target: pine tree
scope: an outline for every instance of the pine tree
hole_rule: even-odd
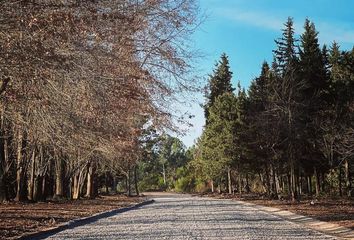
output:
[[[323,97],[328,91],[328,81],[326,77],[326,68],[325,63],[326,55],[326,51],[322,52],[318,42],[318,33],[316,30],[314,23],[310,22],[310,20],[306,18],[304,26],[304,32],[301,36],[301,45],[299,49],[299,65],[301,69],[301,78],[304,82],[303,97],[307,99],[311,99],[312,101],[316,101]]]
[[[324,125],[328,116],[325,112],[330,104],[328,74],[326,65],[327,57],[327,51],[325,46],[321,49],[318,40],[318,34],[314,24],[307,18],[304,25],[304,32],[301,36],[301,42],[299,50],[299,76],[303,84],[301,91],[300,102],[302,107],[301,111],[300,122],[302,131],[299,135],[302,145],[302,151],[300,163],[305,172],[309,177],[319,170],[323,172],[327,170],[323,167],[327,165],[323,156],[327,156],[328,163],[332,163],[334,154],[332,150],[334,146],[330,146],[332,142],[333,138],[325,138],[329,136],[323,129],[327,128]],[[322,144],[324,140],[328,144]]]
[[[287,193],[292,200],[299,199],[306,192],[310,197],[314,191],[318,193],[329,190],[330,196],[338,191],[341,196],[346,189],[346,195],[351,197],[353,182],[352,178],[354,140],[354,49],[350,51],[341,51],[335,42],[328,51],[325,44],[321,49],[315,25],[307,19],[304,25],[304,32],[301,36],[300,46],[296,46],[297,41],[294,36],[293,21],[289,18],[282,33],[282,37],[276,40],[277,47],[274,51],[274,60],[271,66],[263,62],[261,73],[251,84],[248,94],[238,85],[239,92],[234,95],[235,99],[231,105],[227,93],[211,98],[221,89],[210,84],[210,93],[208,97],[208,121],[200,141],[198,162],[204,179],[209,179],[224,183],[226,173],[233,172],[232,177],[228,174],[228,182],[237,176],[239,182],[247,183],[253,179],[262,183],[262,191],[266,191],[270,197],[281,197],[280,193]]]
[[[248,94],[253,103],[253,107],[256,107],[258,111],[264,110],[268,95],[267,90],[267,85],[269,84],[269,80],[270,68],[267,62],[263,62],[260,76],[255,79],[251,84]]]
[[[326,136],[333,136],[336,154],[339,154],[343,162],[344,174],[346,193],[348,197],[352,196],[352,183],[350,171],[354,167],[350,159],[353,159],[354,139],[354,115],[353,111],[354,95],[354,50],[345,52],[340,50],[340,48],[338,44],[334,42],[331,47],[329,55],[330,73],[331,94],[333,98],[332,108],[329,111],[331,117],[336,120],[332,125],[333,132],[328,131]],[[341,179],[338,180],[341,184]],[[340,187],[339,192],[342,192]]]
[[[237,181],[238,191],[241,195],[242,189],[242,184],[241,182],[242,176],[247,175],[247,171],[250,165],[249,162],[249,157],[248,144],[252,139],[248,131],[249,126],[247,120],[247,110],[249,107],[249,100],[243,87],[242,89],[239,81],[238,86],[238,92],[236,102],[235,111],[237,115],[236,121],[235,121],[232,134],[233,136],[233,143],[234,145],[232,151],[234,156],[232,164],[232,167],[236,169],[236,172],[238,176]]]
[[[282,77],[284,77],[284,76],[296,62],[297,58],[297,55],[295,45],[296,41],[294,35],[294,25],[293,20],[290,16],[284,25],[286,27],[282,30],[283,32],[282,37],[276,40],[275,39],[276,46],[277,44],[277,49],[273,51],[274,55],[275,63],[272,65],[276,67],[276,68],[272,69],[276,72],[275,73]]]
[[[274,151],[279,151],[273,146],[277,146],[279,139],[279,130],[277,124],[280,121],[272,113],[270,102],[274,96],[270,96],[272,92],[270,88],[272,81],[272,73],[268,65],[265,61],[262,66],[261,73],[251,84],[248,95],[249,95],[249,104],[247,111],[248,136],[253,136],[248,141],[248,161],[251,169],[264,176],[266,189],[268,196],[273,196],[279,198],[279,187],[276,183],[277,179],[276,178],[280,163],[274,153]],[[271,171],[273,175],[271,176]]]
[[[224,52],[221,57],[220,61],[216,64],[216,68],[213,72],[213,75],[210,76],[209,83],[208,88],[209,86],[208,92],[206,95],[207,101],[204,108],[205,108],[205,115],[206,121],[208,124],[209,109],[214,103],[217,97],[225,93],[232,93],[234,89],[232,88],[231,81],[232,77],[232,73],[230,70],[229,61],[227,56]]]
[[[287,161],[290,179],[289,184],[289,194],[291,199],[294,200],[298,196],[296,187],[295,174],[295,164],[298,147],[297,144],[299,105],[299,90],[303,87],[297,76],[298,60],[295,46],[295,42],[293,22],[292,18],[289,17],[283,30],[282,38],[275,41],[277,45],[277,49],[273,51],[276,62],[273,65],[276,69],[272,69],[274,74],[271,84],[271,103],[269,109],[278,120],[278,122],[273,124],[277,136],[281,136],[280,141],[277,145],[281,144],[283,149],[285,149],[283,158],[288,160]]]
[[[204,167],[206,174],[211,180],[215,180],[219,183],[222,176],[226,173],[227,169],[231,167],[232,161],[235,155],[234,151],[235,147],[234,142],[234,131],[235,123],[237,119],[236,104],[237,99],[233,93],[225,93],[216,98],[214,103],[209,110],[209,122],[204,131],[202,138],[202,157],[204,161]]]

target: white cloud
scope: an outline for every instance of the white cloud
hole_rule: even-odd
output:
[[[244,10],[240,8],[219,8],[215,10],[215,14],[219,17],[227,18],[229,20],[241,23],[260,28],[279,32],[283,28],[288,16],[276,16],[270,12],[252,11]],[[316,27],[320,34],[319,37],[321,42],[328,44],[334,41],[341,43],[347,43],[354,44],[354,29],[351,25],[335,23],[335,24],[319,20],[314,20]],[[294,23],[294,26],[296,33],[301,34],[303,31],[303,26],[305,18],[301,19],[298,18]]]
[[[279,31],[283,26],[284,21],[286,20],[271,16],[262,12],[248,11],[241,10],[237,9],[232,9],[218,8],[215,13],[220,17],[224,17],[237,22],[241,22],[250,25],[271,30]]]
[[[339,43],[347,43],[354,44],[354,29],[350,29],[345,27],[327,23],[323,22],[316,23],[315,21],[316,27],[319,32],[319,37],[321,41],[322,42],[328,44],[334,41],[338,42]]]

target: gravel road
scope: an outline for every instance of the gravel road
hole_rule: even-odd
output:
[[[322,234],[293,223],[285,221],[280,218],[234,201],[193,197],[184,195],[161,195],[157,196],[151,196],[155,199],[155,203],[151,204],[106,218],[97,221],[86,225],[63,231],[47,239],[141,239],[216,239],[220,240],[229,239],[240,239],[244,240],[249,239],[279,239],[284,240],[289,239],[314,239],[323,240],[336,238],[328,236]]]

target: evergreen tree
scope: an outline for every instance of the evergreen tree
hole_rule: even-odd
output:
[[[249,159],[248,143],[254,139],[248,134],[248,130],[249,126],[247,122],[247,110],[249,107],[249,100],[243,87],[242,89],[239,81],[238,86],[238,92],[236,100],[235,111],[237,117],[235,121],[234,126],[232,130],[233,140],[233,147],[231,150],[233,154],[233,158],[232,167],[236,169],[237,177],[237,185],[238,191],[241,195],[242,189],[242,177],[247,174],[247,170],[250,168]],[[248,188],[248,183],[246,187]]]
[[[330,94],[332,98],[332,104],[338,106],[340,112],[342,112],[341,108],[345,107],[346,103],[348,100],[348,96],[350,95],[350,91],[347,85],[349,79],[350,71],[346,71],[345,66],[344,60],[345,52],[341,52],[339,44],[333,42],[330,48],[328,59],[329,64],[330,68],[329,87]]]
[[[251,169],[261,175],[265,175],[265,186],[268,196],[272,196],[273,195],[279,198],[278,194],[279,192],[278,186],[274,183],[277,181],[272,181],[272,177],[269,172],[273,172],[273,177],[275,180],[280,163],[274,153],[279,151],[275,146],[280,142],[279,137],[278,118],[273,115],[270,103],[275,96],[271,96],[272,73],[268,65],[265,61],[262,66],[261,73],[251,84],[248,94],[249,96],[249,106],[247,110],[248,136],[252,137],[247,141],[248,143],[249,165]]]
[[[231,157],[227,152],[232,150],[232,131],[231,126],[232,108],[236,107],[232,103],[234,95],[233,94],[233,90],[231,83],[232,73],[230,70],[229,61],[226,54],[222,54],[220,61],[216,64],[216,68],[210,77],[208,86],[209,88],[206,97],[206,103],[204,107],[205,112],[206,124],[204,132],[201,138],[201,146],[202,158],[204,161],[204,173],[213,181],[214,179],[220,182],[220,178],[225,169],[225,167],[230,165]]]
[[[280,142],[275,145],[282,145],[281,148],[285,150],[283,158],[287,159],[287,163],[290,177],[289,182],[289,195],[293,201],[298,196],[296,187],[295,174],[296,161],[297,157],[298,144],[297,133],[298,135],[299,99],[299,90],[303,88],[302,84],[299,80],[297,73],[298,64],[298,60],[295,48],[295,43],[296,41],[294,35],[293,20],[289,17],[283,30],[282,38],[276,40],[277,48],[274,52],[276,63],[272,65],[277,68],[272,70],[275,73],[271,82],[271,87],[272,91],[271,102],[269,111],[273,112],[274,116],[278,119],[278,123],[273,123],[273,126],[277,128],[272,132],[276,132],[280,137]]]
[[[354,50],[345,52],[340,51],[340,47],[335,41],[331,47],[329,53],[329,57],[328,57],[330,68],[330,89],[332,94],[337,100],[343,102],[340,104],[344,104],[353,97],[353,91],[354,74],[353,76],[354,69],[353,64],[354,54]]]
[[[331,76],[331,82],[335,82],[340,79],[341,71],[340,69],[341,65],[340,66],[341,57],[340,46],[335,42],[333,42],[330,48],[329,54],[329,58],[328,58],[330,66]]]
[[[288,68],[293,67],[293,66],[296,62],[297,58],[297,55],[295,46],[294,27],[293,18],[289,17],[284,25],[285,27],[283,30],[282,37],[276,40],[275,39],[276,46],[277,44],[277,49],[273,51],[274,55],[275,63],[273,64],[275,73],[282,77],[291,69]]]
[[[310,22],[310,20],[306,19],[304,27],[304,32],[301,36],[301,45],[299,49],[299,63],[301,74],[301,78],[303,82],[304,80],[303,97],[306,99],[310,99],[312,102],[308,104],[318,108],[319,106],[313,103],[313,101],[317,101],[324,97],[328,90],[328,81],[326,77],[326,68],[325,64],[327,52],[324,47],[323,53],[318,42],[318,32],[316,31],[314,23]]]
[[[330,48],[329,61],[331,71],[330,77],[331,93],[333,100],[332,106],[328,111],[333,120],[326,124],[327,136],[332,137],[335,148],[335,152],[339,155],[340,160],[338,165],[341,172],[341,167],[340,163],[343,163],[344,174],[346,193],[348,197],[352,196],[352,187],[351,172],[354,167],[353,164],[354,155],[352,149],[354,149],[354,143],[353,139],[354,133],[354,113],[353,108],[354,104],[354,50],[345,52],[340,50],[340,48],[338,44],[334,42]],[[342,178],[338,178],[340,185],[341,185]],[[341,187],[338,188],[341,195],[342,194]]]
[[[225,93],[217,97],[214,103],[209,110],[209,122],[205,129],[202,139],[202,152],[204,163],[204,168],[207,176],[212,180],[216,180],[219,184],[222,177],[231,166],[235,154],[233,150],[235,149],[233,132],[234,132],[235,123],[237,119],[236,98],[233,93]]]
[[[232,77],[232,73],[230,70],[229,61],[227,56],[224,52],[221,57],[220,61],[216,64],[216,68],[213,72],[213,75],[210,76],[208,87],[209,87],[208,91],[206,95],[207,101],[204,108],[205,108],[205,114],[206,122],[208,123],[209,112],[209,108],[213,105],[217,97],[225,93],[232,93],[234,89],[232,88],[231,81]]]
[[[306,175],[310,176],[319,170],[323,172],[326,171],[324,157],[327,156],[329,162],[333,162],[333,152],[330,152],[333,146],[330,146],[328,139],[326,139],[327,145],[322,145],[325,147],[321,149],[322,142],[325,137],[324,127],[321,127],[328,115],[324,113],[328,108],[328,104],[330,104],[329,94],[329,87],[328,74],[326,65],[327,57],[327,51],[325,46],[321,49],[318,40],[318,32],[317,32],[314,24],[307,18],[304,25],[304,32],[301,36],[301,42],[299,50],[299,75],[303,85],[301,92],[300,102],[302,107],[301,111],[300,122],[302,131],[299,135],[302,145],[302,153],[299,160],[302,168],[304,169]]]
[[[270,68],[267,62],[263,62],[260,76],[255,79],[255,80],[251,82],[250,88],[248,94],[250,98],[251,100],[252,98],[252,107],[256,108],[256,110],[261,111],[265,109],[265,103],[266,105],[268,95],[267,90],[267,85],[269,84],[269,80]]]
[[[281,193],[288,194],[291,200],[299,199],[305,193],[311,196],[313,192],[320,193],[341,194],[345,188],[347,196],[351,196],[353,183],[352,176],[354,150],[354,49],[350,51],[340,51],[338,44],[334,43],[328,51],[326,46],[320,47],[315,25],[307,19],[304,25],[304,32],[301,36],[300,46],[296,47],[292,19],[288,18],[281,38],[276,40],[277,47],[274,51],[274,60],[271,67],[265,62],[262,66],[261,75],[252,81],[247,97],[244,90],[238,85],[238,93],[234,95],[230,84],[231,74],[228,68],[227,58],[220,62],[209,82],[210,90],[205,107],[207,123],[198,145],[198,152],[193,168],[197,170],[195,180],[198,176],[224,184],[226,173],[230,191],[232,189],[231,180],[238,180],[238,190],[242,192],[241,181],[250,187],[249,181],[253,181],[253,186],[269,196],[280,198]]]

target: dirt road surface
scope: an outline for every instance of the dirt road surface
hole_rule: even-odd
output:
[[[337,238],[309,229],[301,225],[284,220],[281,218],[236,201],[217,199],[194,197],[189,195],[167,194],[162,194],[152,193],[147,197],[152,198],[156,201],[151,204],[106,218],[100,219],[92,223],[66,230],[58,233],[47,239],[142,239],[210,239],[216,240],[235,239],[245,240],[250,239],[258,240],[263,239],[295,240],[296,239],[313,239],[324,240]]]

